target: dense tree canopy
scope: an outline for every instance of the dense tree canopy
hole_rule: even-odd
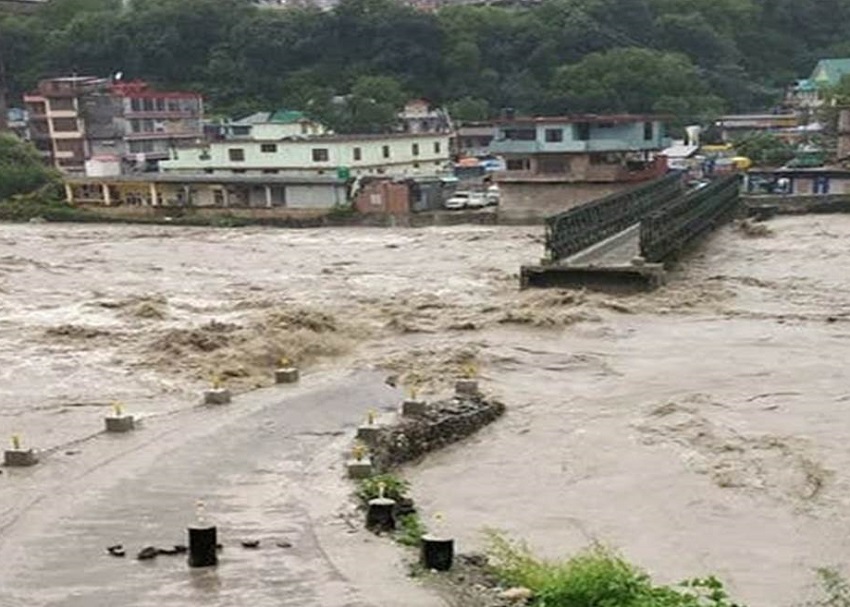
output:
[[[36,150],[27,144],[10,135],[0,134],[0,203],[15,195],[29,193],[54,183],[56,178],[55,174],[43,164]]]
[[[43,77],[73,72],[107,75],[121,70],[127,78],[144,78],[163,86],[190,88],[206,94],[213,112],[240,113],[289,105],[329,119],[340,129],[381,129],[401,98],[416,95],[449,105],[465,118],[479,119],[508,106],[525,113],[562,113],[576,111],[665,111],[683,122],[729,110],[744,110],[773,105],[780,97],[783,85],[810,72],[817,58],[850,53],[850,0],[546,0],[534,8],[516,9],[481,6],[449,6],[434,14],[418,12],[393,0],[343,0],[335,10],[298,9],[283,11],[257,9],[247,0],[132,0],[125,8],[120,0],[55,0],[34,16],[8,16],[0,21],[0,55],[14,97]]]

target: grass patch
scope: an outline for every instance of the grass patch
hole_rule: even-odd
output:
[[[534,593],[533,604],[538,607],[738,607],[730,599],[721,582],[713,577],[689,580],[675,586],[655,585],[647,574],[607,548],[596,545],[567,560],[549,561],[535,557],[525,545],[516,543],[495,532],[489,532],[489,561],[494,573],[504,585],[526,587]]]
[[[415,547],[419,547],[423,535],[428,532],[421,519],[417,514],[413,513],[400,516],[398,520],[398,527],[393,538],[399,543],[406,546]]]

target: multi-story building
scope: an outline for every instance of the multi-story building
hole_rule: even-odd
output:
[[[457,128],[456,131],[454,150],[456,155],[460,157],[481,157],[488,156],[492,153],[490,147],[494,137],[495,129],[494,124],[490,122],[472,122],[460,124]]]
[[[169,157],[170,149],[198,142],[202,137],[203,100],[195,93],[153,91],[146,83],[138,81],[124,83],[89,76],[74,76],[44,80],[39,83],[37,91],[24,97],[28,112],[30,136],[47,161],[64,172],[80,173],[85,171],[86,161],[101,157],[111,157],[128,172],[154,170],[158,161]]]
[[[412,133],[426,133],[449,132],[453,130],[451,120],[447,112],[441,108],[434,106],[425,99],[414,99],[407,102],[398,116],[402,131]]]
[[[499,214],[507,220],[537,219],[624,189],[637,182],[661,176],[666,170],[664,159],[659,153],[669,142],[665,137],[662,117],[639,115],[578,115],[565,117],[503,118],[496,122],[494,139],[490,145],[490,152],[504,157],[506,170],[495,175],[501,191]]]
[[[230,174],[300,176],[342,175],[346,178],[370,175],[412,176],[433,175],[449,170],[450,133],[406,133],[338,135],[325,132],[323,127],[311,121],[299,120],[245,124],[247,136],[236,136],[188,149],[172,149],[172,159],[160,162],[160,171],[190,174],[226,175]],[[238,122],[231,124],[231,131],[239,126]]]

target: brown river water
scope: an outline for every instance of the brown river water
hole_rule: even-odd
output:
[[[129,226],[3,225],[0,235],[0,440],[19,432],[26,443],[73,457],[76,442],[101,429],[95,425],[114,400],[145,415],[175,414],[196,403],[198,391],[216,374],[238,391],[267,386],[269,371],[283,355],[315,374],[375,369],[434,394],[445,390],[462,367],[476,365],[485,390],[506,401],[507,417],[463,444],[432,455],[406,472],[426,513],[444,513],[442,525],[466,550],[481,548],[484,528],[500,528],[548,556],[565,556],[595,541],[613,546],[664,582],[713,573],[727,581],[735,597],[756,607],[799,604],[811,595],[815,568],[848,562],[850,530],[846,514],[850,495],[850,371],[850,284],[847,274],[850,216],[801,216],[772,220],[769,235],[755,238],[730,226],[715,234],[673,272],[668,286],[654,293],[621,297],[570,291],[518,291],[518,268],[542,255],[542,228],[469,226],[419,229],[234,230]]]

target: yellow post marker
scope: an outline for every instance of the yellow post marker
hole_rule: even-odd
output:
[[[216,373],[211,376],[211,382],[212,388],[217,390],[222,388],[223,382],[222,377]]]
[[[19,434],[13,434],[11,437],[11,441],[13,449],[16,450],[20,450],[21,448],[21,438]]]
[[[381,499],[385,498],[386,485],[384,482],[380,482],[379,484],[378,482],[378,491],[379,495],[377,496]]]
[[[374,425],[376,420],[377,414],[375,410],[371,409],[367,412],[367,416],[366,420],[368,425]]]
[[[352,449],[352,454],[355,460],[359,462],[363,460],[367,454],[368,451],[366,446],[362,443],[357,441]]]
[[[116,417],[120,417],[124,414],[124,409],[122,403],[118,401],[114,401],[112,405],[114,414]]]
[[[284,356],[280,358],[279,362],[279,366],[282,367],[290,367],[292,363],[291,363],[290,359]]]

